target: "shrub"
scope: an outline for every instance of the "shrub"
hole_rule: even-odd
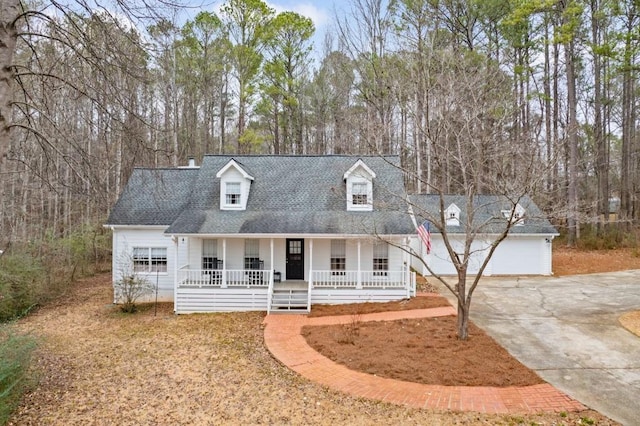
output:
[[[137,311],[136,303],[139,299],[151,294],[155,291],[155,286],[145,278],[141,276],[134,271],[132,254],[126,249],[118,260],[117,265],[118,269],[117,273],[118,278],[114,286],[116,303],[122,304],[121,311],[128,313],[133,313]]]
[[[89,275],[96,272],[110,269],[111,234],[101,226],[83,226],[64,238],[56,238],[50,235],[24,244],[14,243],[0,257],[0,323],[25,315],[33,307],[64,294],[75,277]]]
[[[10,415],[20,401],[22,394],[28,389],[31,384],[27,371],[30,361],[32,353],[35,347],[35,340],[28,336],[23,336],[15,335],[6,325],[0,329],[0,425],[6,424]]]
[[[136,303],[139,299],[154,292],[155,286],[145,279],[135,274],[130,274],[128,275],[122,275],[115,284],[115,301],[122,304],[121,310],[126,313],[133,313],[137,311]]]
[[[2,322],[25,315],[28,311],[39,303],[47,292],[45,271],[41,262],[27,253],[22,252],[16,253],[4,254],[0,259],[0,322]]]

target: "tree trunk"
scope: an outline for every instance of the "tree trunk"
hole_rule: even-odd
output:
[[[17,30],[15,21],[20,15],[21,11],[20,0],[2,0],[0,3],[0,163],[1,165],[8,152],[10,144],[10,136],[13,94],[12,90],[14,73],[13,60],[17,39]]]
[[[623,66],[623,82],[622,105],[622,138],[621,161],[621,166],[620,209],[620,220],[627,229],[632,216],[632,181],[630,161],[631,153],[633,127],[634,125],[632,118],[632,85],[631,62],[629,57],[630,45],[629,37],[628,36],[625,48],[625,58]]]
[[[600,21],[598,17],[599,4],[598,0],[591,0],[591,32],[593,48],[594,95],[594,112],[593,135],[596,148],[596,166],[597,186],[598,190],[597,195],[598,233],[602,233],[608,220],[608,175],[609,169],[606,146],[607,141],[604,137],[602,115],[603,106],[602,97],[602,57],[595,49],[601,45],[601,38]]]
[[[578,233],[578,225],[577,221],[578,209],[577,182],[578,130],[577,115],[576,78],[574,64],[574,42],[570,41],[565,44],[565,56],[567,88],[567,110],[568,114],[567,135],[566,139],[568,151],[568,213],[567,217],[568,235],[568,245],[573,246],[576,244]]]
[[[468,340],[469,314],[469,310],[468,308],[470,295],[467,295],[466,282],[466,266],[464,270],[458,269],[458,282],[456,288],[457,292],[458,306],[457,324],[458,330],[458,339],[464,341]]]

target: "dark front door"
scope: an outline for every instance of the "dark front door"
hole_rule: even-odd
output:
[[[286,242],[287,247],[286,250],[286,280],[300,280],[304,279],[304,239],[287,239]]]

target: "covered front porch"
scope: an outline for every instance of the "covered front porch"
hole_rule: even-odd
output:
[[[397,300],[415,296],[415,274],[410,271],[408,254],[397,246],[408,244],[408,240],[396,237],[391,244],[384,240],[358,237],[343,238],[317,237],[262,237],[258,238],[191,236],[179,236],[176,243],[179,268],[175,275],[175,313],[264,310],[268,312],[296,311],[309,312],[312,304],[323,303],[332,304]]]

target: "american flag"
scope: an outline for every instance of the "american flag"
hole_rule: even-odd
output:
[[[431,240],[430,223],[428,220],[423,222],[419,227],[418,225],[417,231],[420,237],[424,243],[426,247],[427,254],[430,254],[431,250]]]

